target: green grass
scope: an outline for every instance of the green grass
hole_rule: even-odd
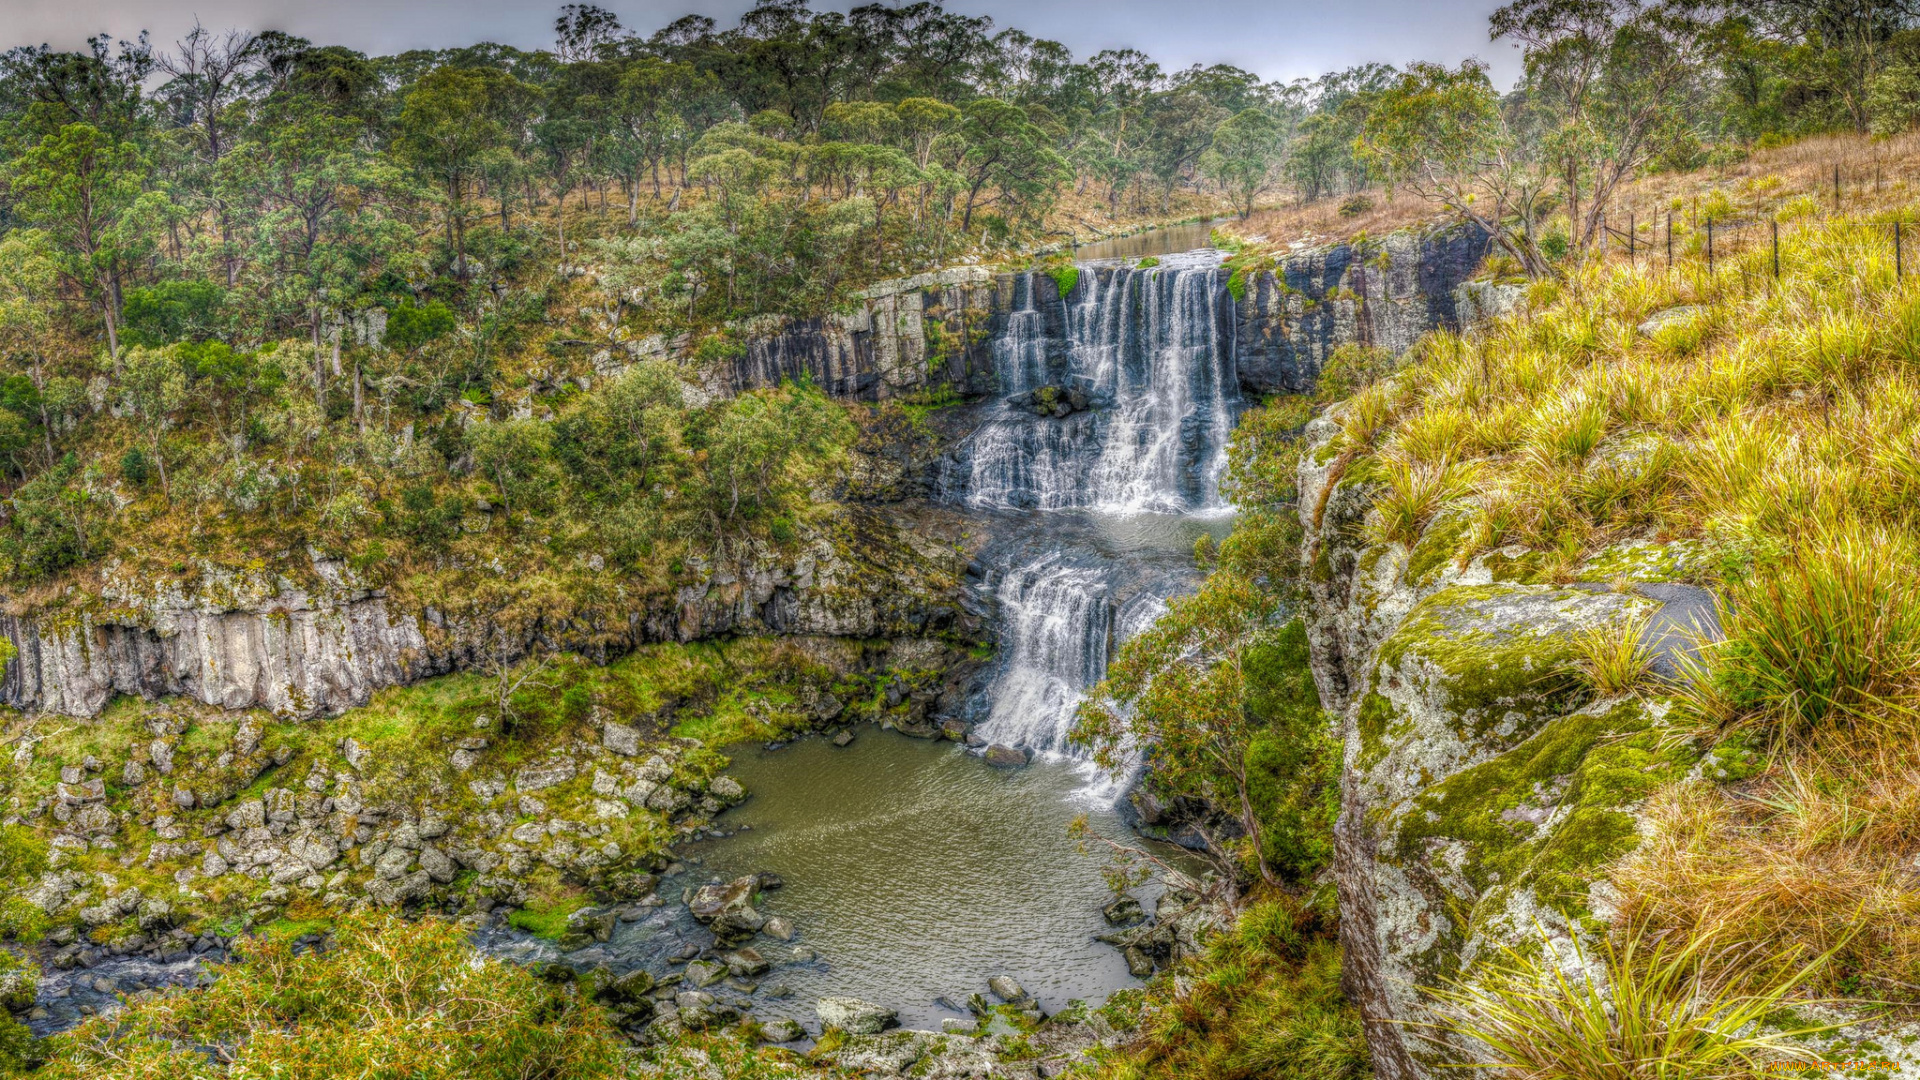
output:
[[[1445,1046],[1444,1036],[1465,1036],[1476,1067],[1516,1080],[1621,1080],[1758,1076],[1771,1060],[1812,1060],[1791,1038],[1832,1029],[1820,1025],[1785,1033],[1765,1028],[1766,1021],[1780,1013],[1789,995],[1826,962],[1823,956],[1780,981],[1756,991],[1744,990],[1746,950],[1722,947],[1712,935],[1647,939],[1629,927],[1620,946],[1604,945],[1605,979],[1591,979],[1547,960],[1556,943],[1544,938],[1525,952],[1509,949],[1476,979],[1439,993],[1449,1012],[1428,1037]]]
[[[566,931],[568,917],[588,905],[587,898],[579,896],[572,896],[545,902],[536,901],[511,913],[509,917],[509,925],[548,940],[557,939]]]

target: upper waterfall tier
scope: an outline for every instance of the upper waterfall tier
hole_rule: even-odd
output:
[[[1241,404],[1234,364],[1234,310],[1220,269],[1207,266],[1140,270],[1110,268],[1088,269],[1065,302],[1063,357],[1037,291],[1056,287],[1052,276],[1023,274],[1016,285],[1015,306],[994,345],[994,362],[1004,400],[961,450],[941,480],[946,497],[977,508],[1096,508],[1119,511],[1195,512],[1220,508],[1218,486],[1227,441]]]

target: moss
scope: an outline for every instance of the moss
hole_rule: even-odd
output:
[[[1691,581],[1699,577],[1698,567],[1702,564],[1702,546],[1698,541],[1678,540],[1670,543],[1632,542],[1611,546],[1593,555],[1577,569],[1576,575],[1579,580],[1597,582],[1625,579],[1641,583],[1656,583]]]
[[[1471,515],[1463,510],[1450,509],[1443,512],[1430,523],[1410,553],[1405,575],[1406,581],[1417,589],[1433,583],[1447,564],[1453,560],[1471,527]]]
[[[1246,271],[1244,267],[1237,267],[1230,273],[1227,283],[1227,288],[1233,300],[1237,303],[1244,302],[1246,293]]]
[[[1529,723],[1570,709],[1579,686],[1565,671],[1574,653],[1564,626],[1551,619],[1557,595],[1537,587],[1494,585],[1450,587],[1424,600],[1378,650],[1379,669],[1411,671],[1407,663],[1416,659],[1436,679],[1461,738],[1478,742],[1495,724],[1514,719]]]
[[[1658,784],[1683,776],[1696,757],[1684,744],[1661,738],[1648,705],[1631,700],[1603,710],[1584,711],[1558,718],[1506,753],[1457,774],[1422,792],[1404,814],[1390,844],[1396,859],[1405,862],[1423,858],[1441,840],[1459,842],[1466,856],[1460,870],[1484,907],[1511,889],[1530,885],[1541,900],[1573,918],[1584,914],[1588,884],[1597,872],[1638,843],[1634,820],[1626,809],[1648,797]]]
[[[16,957],[11,953],[0,949],[0,1015],[7,1011],[22,1012],[32,1007],[37,995],[39,980],[38,966],[31,961]]]
[[[544,939],[555,940],[565,933],[569,916],[588,905],[584,897],[573,896],[545,902],[536,901],[511,913],[508,920],[510,925]]]
[[[1362,700],[1357,720],[1358,729],[1361,739],[1361,752],[1357,765],[1363,771],[1372,769],[1383,758],[1388,746],[1387,737],[1396,714],[1393,705],[1387,698],[1376,692],[1369,692]]]
[[[1070,264],[1052,268],[1047,271],[1056,283],[1060,298],[1064,300],[1071,295],[1079,279],[1080,270],[1078,266]]]

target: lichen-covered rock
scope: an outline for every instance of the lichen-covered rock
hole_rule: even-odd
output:
[[[1501,948],[1545,949],[1568,967],[1597,952],[1572,948],[1606,913],[1592,893],[1608,865],[1638,844],[1635,808],[1661,782],[1684,775],[1697,755],[1665,729],[1666,703],[1656,697],[1597,700],[1572,671],[1577,633],[1644,617],[1655,643],[1712,604],[1702,589],[1672,584],[1631,585],[1630,575],[1561,584],[1537,583],[1532,553],[1503,549],[1460,564],[1455,557],[1466,517],[1443,508],[1412,546],[1367,541],[1373,491],[1342,477],[1337,456],[1323,451],[1336,427],[1324,417],[1310,425],[1299,476],[1311,605],[1306,610],[1315,678],[1325,704],[1340,717],[1345,753],[1334,865],[1347,967],[1346,987],[1364,1014],[1377,1075],[1384,1080],[1439,1077],[1444,1049],[1412,1034],[1432,1018],[1427,991],[1472,973]],[[1641,553],[1611,567],[1663,564]]]
[[[856,999],[843,997],[827,997],[816,1002],[816,1014],[823,1027],[838,1030],[855,1035],[867,1035],[876,1034],[897,1024],[897,1014],[894,1010]]]

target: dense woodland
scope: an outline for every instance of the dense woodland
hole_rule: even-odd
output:
[[[312,546],[377,565],[396,555],[443,561],[475,499],[503,506],[509,536],[540,514],[542,540],[602,534],[636,568],[664,541],[707,547],[756,517],[791,522],[810,476],[852,438],[850,426],[803,389],[751,396],[690,424],[675,379],[659,371],[583,394],[584,357],[555,343],[610,343],[648,331],[693,331],[706,361],[740,349],[727,325],[752,313],[820,313],[877,278],[1057,243],[1078,225],[1111,227],[1196,207],[1336,200],[1364,208],[1385,180],[1489,224],[1532,273],[1590,245],[1617,186],[1640,172],[1735,159],[1753,144],[1824,130],[1900,130],[1920,114],[1920,44],[1907,6],[1793,1],[1754,6],[1524,0],[1496,16],[1492,37],[1526,47],[1526,80],[1498,94],[1479,67],[1371,66],[1280,84],[1225,65],[1168,71],[1131,49],[1076,60],[1063,46],[924,3],[822,12],[788,0],[757,6],[730,29],[693,15],[644,35],[590,4],[563,8],[551,51],[487,44],[377,58],[283,34],[198,28],[174,44],[95,38],[84,53],[20,46],[0,56],[0,448],[11,496],[0,536],[0,579],[26,587],[114,553],[140,561],[129,532],[156,543],[151,568],[180,568],[189,554]],[[375,308],[385,313],[385,336],[364,332]]]

